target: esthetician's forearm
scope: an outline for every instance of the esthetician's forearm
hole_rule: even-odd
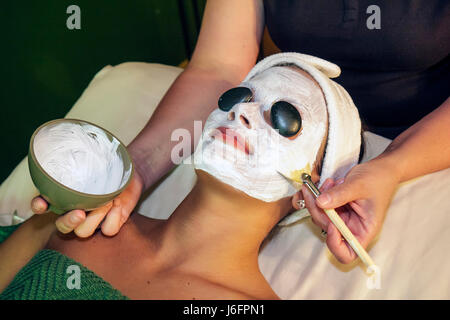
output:
[[[244,75],[218,71],[211,68],[195,66],[188,66],[186,70],[182,72],[172,85],[160,103],[146,126],[128,147],[139,173],[144,181],[144,190],[157,181],[174,166],[171,160],[171,150],[180,141],[171,141],[172,132],[178,128],[187,129],[191,135],[191,150],[194,150],[194,119],[204,122],[212,110],[217,107],[217,99],[224,91],[238,84],[242,79]]]
[[[419,176],[437,171],[450,167],[450,97],[439,107],[400,135],[394,140],[383,154],[378,157],[381,161],[384,161],[393,168],[393,174],[397,175],[399,183]]]

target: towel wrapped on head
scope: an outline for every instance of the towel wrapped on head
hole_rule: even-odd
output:
[[[269,68],[277,66],[293,65],[303,70],[313,77],[320,86],[324,94],[327,106],[329,127],[328,130],[328,136],[319,184],[320,185],[328,178],[338,179],[343,178],[350,169],[358,163],[361,145],[361,123],[358,112],[351,98],[345,89],[330,78],[335,78],[339,76],[341,71],[337,65],[322,59],[312,56],[304,54],[290,52],[286,52],[269,56],[257,63],[247,76],[244,81],[248,81],[256,75]]]

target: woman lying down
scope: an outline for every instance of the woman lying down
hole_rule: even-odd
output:
[[[52,213],[34,216],[23,224],[0,245],[0,298],[9,299],[279,299],[263,276],[258,265],[258,252],[264,240],[277,223],[298,208],[297,202],[301,196],[278,171],[287,167],[310,171],[315,182],[321,183],[327,178],[341,178],[357,162],[360,152],[360,122],[357,111],[346,91],[328,78],[339,75],[338,67],[318,58],[294,53],[283,53],[266,58],[256,65],[239,87],[225,92],[219,100],[219,106],[209,117],[194,155],[197,183],[190,193],[167,220],[155,220],[134,213],[116,237],[105,237],[99,232],[87,239],[62,235],[56,232],[54,222],[57,217]]]

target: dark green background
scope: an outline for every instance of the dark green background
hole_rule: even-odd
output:
[[[0,160],[0,183],[4,180],[23,157],[27,154],[29,139],[36,128],[41,124],[49,120],[63,117],[75,102],[94,75],[107,64],[115,65],[127,61],[143,61],[177,65],[189,57],[195,44],[199,21],[206,0],[138,0],[126,1],[100,0],[80,1],[48,0],[46,1],[2,1],[0,13],[0,29],[2,34],[0,55],[1,67],[1,98],[0,103],[2,114],[0,118],[1,155]],[[67,30],[66,21],[70,14],[66,13],[67,6],[77,4],[81,10],[81,30]]]

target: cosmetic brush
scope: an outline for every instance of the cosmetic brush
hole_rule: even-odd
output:
[[[353,234],[342,219],[337,213],[334,209],[323,209],[331,221],[336,227],[339,231],[343,237],[367,267],[369,271],[373,271],[375,265],[372,259]],[[309,168],[306,168],[302,170],[294,170],[287,174],[280,171],[286,171],[284,170],[278,170],[278,173],[284,177],[299,191],[304,183],[316,198],[321,194],[319,190],[311,180],[310,172]]]

